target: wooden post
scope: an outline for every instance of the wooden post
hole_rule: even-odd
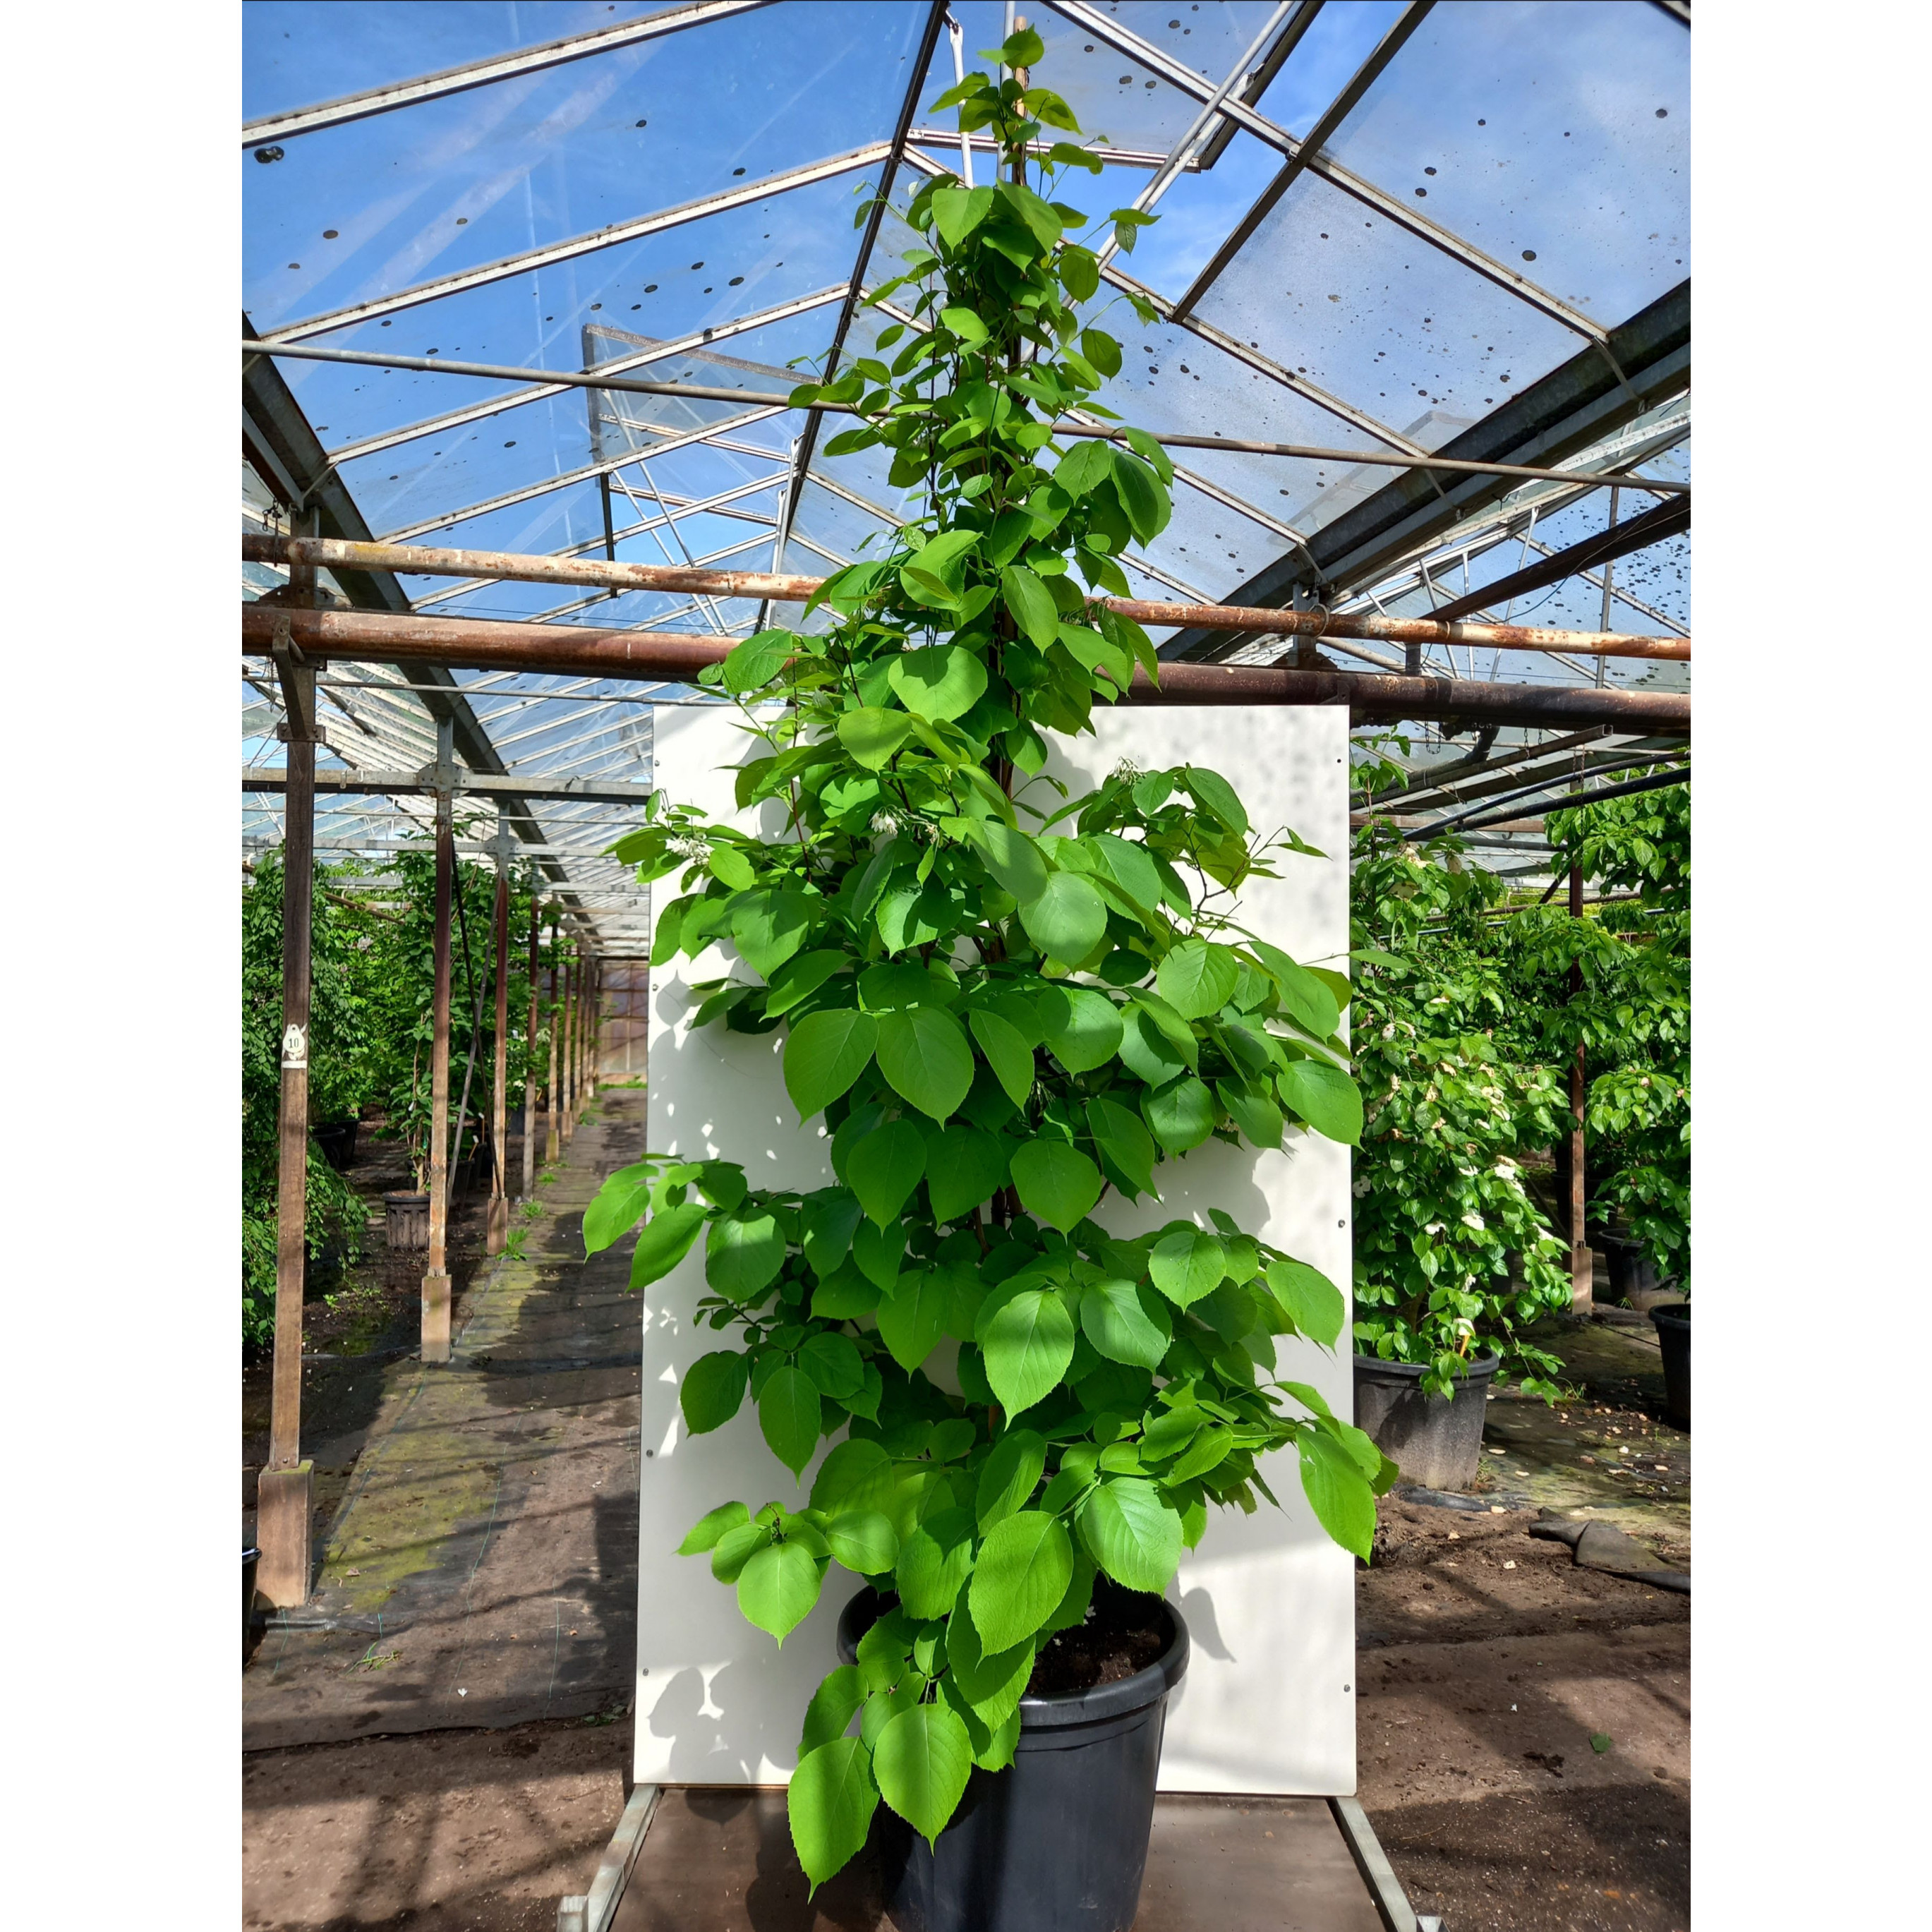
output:
[[[574,1026],[576,988],[574,960],[566,958],[562,966],[562,981],[560,1058],[561,1138],[566,1148],[574,1136]]]
[[[1570,1138],[1569,1210],[1573,1312],[1587,1316],[1593,1307],[1594,1258],[1587,1239],[1585,1139],[1583,1122],[1586,1099],[1585,1048],[1580,1040],[1574,1049],[1570,1073],[1570,1103],[1572,1120]],[[1582,878],[1580,867],[1572,865],[1568,876],[1569,911],[1574,920],[1582,917]],[[1570,970],[1570,994],[1573,1001],[1580,998],[1582,983],[1581,967],[1574,962]]]
[[[528,945],[528,1007],[524,1046],[524,1114],[521,1199],[526,1201],[533,1197],[538,1090],[536,1045],[538,1026],[538,909],[533,881],[530,896]]]
[[[592,955],[588,964],[589,1000],[586,1011],[584,1048],[585,1056],[585,1089],[587,1099],[595,1099],[598,1085],[602,1026],[602,986],[601,959]]]
[[[493,1070],[493,1149],[491,1192],[488,1212],[486,1251],[491,1255],[502,1252],[508,1236],[508,1203],[506,1185],[509,883],[507,862],[508,828],[500,821],[496,854],[497,870],[494,910],[495,1036]]]
[[[427,1363],[447,1362],[451,1347],[451,1280],[446,1262],[449,1182],[449,1060],[452,982],[451,918],[454,864],[453,835],[453,729],[447,718],[439,720],[435,821],[436,880],[434,940],[429,1254],[428,1268],[422,1281],[420,1359]]]
[[[308,1142],[308,1052],[313,889],[316,665],[289,646],[275,652],[284,700],[287,773],[284,823],[284,993],[278,1120],[278,1246],[269,1455],[257,1486],[257,1592],[276,1608],[295,1607],[307,1600],[312,1571],[313,1470],[299,1453]],[[313,568],[291,568],[291,601],[311,602],[315,578]]]
[[[561,1018],[560,969],[557,946],[557,911],[554,904],[550,909],[550,934],[548,995],[548,1078],[547,1088],[545,1162],[556,1162],[561,1153],[561,1142],[559,1101],[560,1071],[560,1028]]]

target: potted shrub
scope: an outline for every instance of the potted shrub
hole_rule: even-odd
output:
[[[1355,1180],[1356,1419],[1413,1484],[1445,1490],[1467,1488],[1480,1462],[1485,1396],[1498,1372],[1517,1376],[1525,1391],[1553,1399],[1559,1364],[1518,1331],[1570,1301],[1563,1246],[1525,1187],[1519,1163],[1524,1152],[1554,1138],[1564,1100],[1549,1067],[1517,1061],[1495,1036],[1510,1012],[1510,988],[1479,921],[1503,897],[1501,881],[1462,864],[1454,841],[1442,841],[1425,855],[1385,824],[1372,822],[1358,835],[1352,885],[1361,968],[1354,1014],[1358,1074],[1368,1099]]]
[[[836,1562],[861,1585],[842,1623],[842,1658],[805,1709],[788,1804],[795,1847],[814,1888],[875,1838],[901,1918],[934,1927],[1128,1926],[1138,1898],[1166,1695],[1186,1665],[1186,1630],[1162,1594],[1216,1506],[1273,1502],[1260,1459],[1292,1442],[1306,1497],[1330,1535],[1364,1558],[1391,1464],[1307,1386],[1276,1379],[1276,1336],[1337,1340],[1346,1310],[1334,1285],[1220,1214],[1120,1239],[1093,1220],[1103,1195],[1157,1198],[1161,1166],[1214,1137],[1275,1148],[1291,1126],[1352,1141],[1360,1112],[1337,1030],[1348,985],[1244,934],[1233,917],[1241,884],[1308,848],[1256,836],[1232,785],[1210,770],[1120,770],[1078,799],[1040,776],[1048,732],[1078,734],[1154,655],[1144,634],[1095,600],[1129,589],[1116,556],[1165,525],[1172,470],[1150,438],[1054,444],[1048,427],[1119,368],[1118,344],[1073,314],[1097,289],[1096,258],[1064,234],[1083,218],[1030,187],[1028,143],[1074,118],[1051,92],[975,74],[942,98],[1001,143],[997,185],[931,181],[910,201],[908,273],[874,295],[908,310],[834,385],[804,385],[794,401],[868,398],[866,422],[826,448],[890,448],[894,481],[928,485],[927,514],[816,596],[826,628],[763,632],[735,647],[718,676],[764,741],[736,781],[740,807],[778,804],[785,832],[765,839],[655,799],[616,850],[647,880],[682,874],[657,917],[652,964],[730,942],[730,976],[701,986],[696,1023],[784,1036],[782,1077],[806,1132],[823,1119],[836,1183],[802,1194],[752,1186],[738,1162],[650,1157],[610,1177],[584,1218],[592,1252],[638,1224],[632,1282],[658,1280],[704,1239],[704,1318],[728,1341],[686,1372],[680,1400],[693,1432],[728,1425],[749,1398],[766,1442],[797,1484],[826,1437],[842,1437],[791,1501],[720,1500],[683,1541],[780,1642],[812,1610]],[[1024,70],[1041,44],[1023,30],[996,57]],[[1047,172],[1098,164],[1062,142]],[[952,1376],[933,1360],[946,1337],[958,1349]]]

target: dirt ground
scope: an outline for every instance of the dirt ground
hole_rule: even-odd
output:
[[[1687,1932],[1689,1922],[1689,1598],[1575,1565],[1568,1547],[1528,1534],[1542,1506],[1614,1521],[1678,1568],[1689,1568],[1689,1438],[1664,1424],[1655,1352],[1633,1323],[1617,1318],[1552,1334],[1576,1394],[1552,1410],[1503,1394],[1488,1412],[1484,1490],[1502,1509],[1460,1511],[1384,1498],[1373,1566],[1358,1573],[1359,1796],[1416,1910],[1441,1915],[1447,1932]],[[558,1897],[586,1888],[624,1802],[632,1748],[628,1717],[389,1738],[252,1754],[244,1760],[244,1924],[253,1932],[550,1932]]]

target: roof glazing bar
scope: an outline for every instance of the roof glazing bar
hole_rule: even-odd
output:
[[[260,339],[274,344],[290,343],[325,334],[638,239],[874,164],[891,152],[886,143],[873,144],[638,218],[302,320],[268,331]]]
[[[692,0],[692,4],[662,10],[620,24],[533,45],[510,52],[245,123],[241,132],[244,147],[285,140],[588,57],[770,4],[772,0]]]

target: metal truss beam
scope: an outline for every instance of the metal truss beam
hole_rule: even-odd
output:
[[[695,222],[732,209],[871,166],[888,156],[887,144],[873,144],[647,214],[287,324],[270,331],[263,339],[274,344],[290,343],[344,328]]]
[[[692,4],[672,8],[615,26],[534,45],[502,55],[245,123],[241,134],[244,148],[271,143],[530,74],[756,9],[772,0],[694,0]]]
[[[518,800],[567,800],[597,802],[638,803],[650,797],[653,788],[649,784],[588,781],[576,778],[546,780],[518,775],[468,772],[462,775],[458,789],[458,796],[476,796],[511,803]],[[428,796],[435,794],[434,780],[422,772],[372,771],[341,773],[319,769],[314,783],[318,794],[384,796]],[[278,771],[244,770],[242,778],[244,793],[278,793],[286,790],[286,774]]]
[[[844,285],[838,284],[722,324],[664,342],[662,346],[636,355],[621,357],[581,373],[586,376],[618,375],[652,363],[702,351],[736,336],[803,314],[842,298]],[[331,452],[331,460],[338,466],[410,442],[448,431],[567,392],[574,386],[601,386],[552,380],[430,418],[424,419],[341,446]]]

